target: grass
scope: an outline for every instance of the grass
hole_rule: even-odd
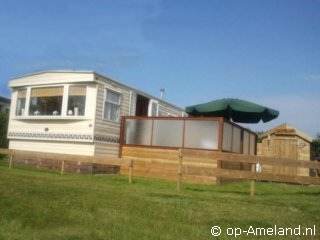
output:
[[[62,176],[57,173],[30,169],[8,168],[7,160],[0,160],[0,239],[96,239],[232,239],[226,232],[228,228],[241,228],[246,231],[250,226],[254,228],[274,228],[274,226],[295,228],[301,225],[301,229],[316,226],[316,236],[259,236],[242,234],[235,239],[319,239],[320,229],[320,186],[303,186],[280,184],[256,183],[256,197],[249,197],[249,182],[219,186],[212,186],[192,184],[183,184],[182,191],[177,194],[175,182],[169,181],[136,178],[134,184],[129,185],[126,176],[99,176],[68,174]],[[211,235],[210,231],[212,227],[217,225],[221,227],[222,233],[218,238]]]

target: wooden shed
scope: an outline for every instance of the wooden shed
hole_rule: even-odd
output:
[[[277,158],[280,161],[301,160],[310,161],[310,145],[312,141],[311,137],[290,125],[285,123],[278,126],[263,133],[258,135],[257,154],[258,156],[273,157]],[[305,176],[309,176],[309,172],[308,169],[296,168],[297,167],[273,166],[262,166],[262,172],[288,175]]]

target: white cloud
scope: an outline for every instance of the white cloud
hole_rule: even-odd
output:
[[[320,81],[320,74],[309,74],[305,76],[304,79],[310,81]]]

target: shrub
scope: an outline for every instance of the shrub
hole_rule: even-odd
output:
[[[8,146],[8,142],[7,135],[8,125],[9,115],[6,113],[0,112],[0,147],[3,148],[7,148]]]

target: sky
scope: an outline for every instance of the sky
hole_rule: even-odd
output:
[[[284,123],[288,123],[314,138],[320,131],[320,0],[122,0],[55,0],[51,1],[35,0],[0,0],[0,95],[10,97],[9,80],[15,77],[36,72],[50,70],[87,70],[94,71],[158,97],[161,88],[165,88],[165,100],[183,108],[187,106],[202,103],[221,98],[240,98],[279,110],[280,114],[277,119],[267,123],[244,125],[255,131],[264,131]]]

